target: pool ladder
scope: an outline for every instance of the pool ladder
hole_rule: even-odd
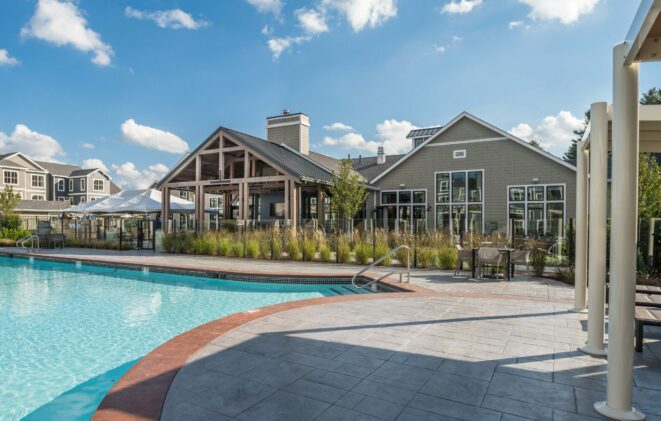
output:
[[[369,288],[374,291],[376,290],[376,285],[378,282],[395,273],[399,272],[399,282],[403,283],[403,274],[407,273],[407,283],[410,283],[410,273],[411,251],[410,247],[406,245],[401,245],[394,248],[380,258],[358,272],[354,275],[351,282],[353,287],[366,289]],[[405,249],[407,252],[406,270],[392,271],[375,280],[373,280],[363,285],[357,285],[356,280],[359,276],[378,265],[386,259],[399,251],[401,249]]]
[[[24,237],[20,239],[16,242],[16,247],[24,249],[31,253],[34,251],[35,245],[35,239],[36,241],[36,248],[40,249],[39,236],[35,234],[36,235],[31,235]],[[26,244],[29,240],[30,246],[31,247],[27,247]]]

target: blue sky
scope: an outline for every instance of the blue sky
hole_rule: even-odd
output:
[[[164,172],[221,124],[264,137],[266,116],[278,114],[283,108],[307,113],[311,120],[311,141],[315,150],[339,157],[358,154],[369,155],[382,143],[390,153],[405,151],[404,135],[411,128],[445,123],[464,110],[522,137],[539,139],[548,150],[559,155],[566,149],[569,134],[591,102],[611,99],[611,47],[623,38],[636,11],[637,2],[612,0],[212,0],[196,1],[150,0],[119,0],[104,2],[88,0],[7,0],[0,2],[0,151],[20,150],[39,158],[74,163],[102,163],[124,187],[141,187]],[[643,65],[641,87],[661,86],[660,65]]]

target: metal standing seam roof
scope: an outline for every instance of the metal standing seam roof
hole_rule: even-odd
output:
[[[291,150],[281,145],[241,132],[227,128],[222,128],[229,134],[233,136],[236,140],[260,154],[291,174],[300,178],[325,183],[331,183],[332,173],[317,163],[312,158],[302,156]]]
[[[431,136],[435,134],[440,130],[441,130],[443,126],[433,126],[435,127],[430,127],[418,129],[411,130],[407,136],[406,139],[421,137],[427,137]]]

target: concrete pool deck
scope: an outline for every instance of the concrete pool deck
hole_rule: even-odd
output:
[[[476,282],[439,271],[414,271],[412,285],[417,292],[335,297],[292,302],[226,317],[189,331],[154,350],[121,379],[106,397],[94,420],[160,419],[166,420],[239,419],[384,419],[389,420],[456,419],[517,420],[524,419],[579,420],[599,419],[591,404],[605,396],[606,361],[576,351],[586,338],[586,315],[570,312],[573,288],[551,280],[517,277],[513,282],[491,281]],[[354,274],[358,267],[332,265],[166,255],[67,249],[47,252],[53,256],[148,264],[236,270],[314,274]],[[653,421],[661,418],[661,329],[649,329],[643,354],[635,354],[635,404]]]

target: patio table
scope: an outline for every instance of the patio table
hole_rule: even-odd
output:
[[[502,254],[507,254],[507,260],[505,275],[505,280],[510,281],[512,276],[513,270],[511,262],[511,252],[515,250],[511,248],[498,247],[498,251]],[[476,279],[477,271],[476,265],[478,248],[472,248],[472,260],[471,264],[472,272],[472,279]]]

